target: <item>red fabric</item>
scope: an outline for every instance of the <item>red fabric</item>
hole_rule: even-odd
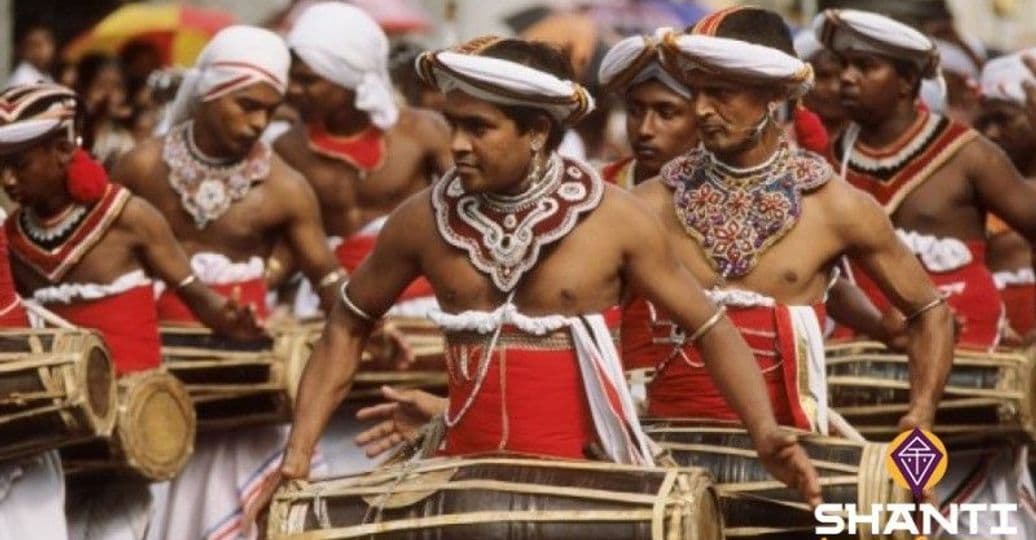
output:
[[[349,272],[353,272],[373,250],[377,240],[377,235],[362,233],[351,236],[335,249],[335,254],[340,264]],[[418,298],[434,296],[434,292],[430,283],[423,277],[419,277],[412,282],[401,294],[398,300],[409,300]]]
[[[306,129],[309,145],[313,151],[326,156],[347,162],[359,170],[364,171],[374,170],[381,166],[385,158],[386,144],[384,133],[375,127],[371,127],[358,134],[351,136],[335,136],[327,132],[321,125],[308,125]]]
[[[18,298],[10,268],[6,231],[0,227],[0,328],[28,328],[29,324],[25,310]]]
[[[66,184],[72,199],[82,204],[91,204],[96,202],[104,196],[108,183],[108,176],[102,165],[96,161],[83,149],[77,149],[73,155],[66,173],[67,177]]]
[[[240,304],[254,306],[258,319],[263,321],[267,316],[266,298],[267,290],[265,281],[262,277],[237,283],[218,285],[209,285],[215,292],[225,297],[238,297]],[[189,324],[195,325],[200,324],[199,320],[173,289],[166,288],[159,297],[157,302],[159,319],[162,323]]]
[[[610,163],[602,167],[601,174],[602,179],[609,183],[618,184],[618,176],[634,159],[633,155]]]
[[[972,254],[972,262],[963,268],[947,272],[927,272],[937,288],[946,298],[948,304],[961,326],[957,341],[958,347],[986,350],[993,348],[998,342],[1000,320],[1003,314],[999,294],[992,277],[985,264],[985,242],[980,240],[965,242]],[[871,300],[880,311],[884,312],[890,308],[890,303],[873,280],[869,277],[861,267],[853,265],[853,278],[857,285]]]
[[[1000,296],[1006,309],[1006,315],[1011,326],[1019,335],[1024,336],[1036,327],[1036,285],[1030,283],[1026,284],[1010,285],[1000,290]]]
[[[654,368],[662,358],[660,356],[665,354],[663,350],[668,351],[667,346],[654,344],[653,314],[653,308],[649,302],[643,298],[638,296],[633,299],[623,310],[621,325],[621,350],[624,370],[630,370],[644,368]]]
[[[454,427],[447,430],[444,455],[459,455],[503,450],[565,458],[586,459],[586,445],[596,440],[595,430],[582,379],[576,350],[544,350],[504,348],[498,346],[492,357],[483,383],[470,407]],[[454,364],[449,377],[450,418],[455,418],[473,391],[474,381],[464,381]],[[476,378],[478,364],[484,352],[482,347],[448,345],[448,354],[455,362],[466,361],[472,379]],[[610,328],[618,326],[620,316],[617,308],[603,313]],[[504,327],[503,334],[520,332],[512,327]]]
[[[803,148],[818,153],[823,154],[827,151],[829,144],[829,137],[827,131],[818,115],[804,106],[799,106],[794,109],[793,116],[793,123],[797,142]]]
[[[75,324],[99,331],[108,347],[118,375],[155,368],[160,365],[160,347],[158,331],[158,319],[153,291],[151,285],[142,285],[121,293],[96,300],[80,301],[69,304],[58,303],[48,304],[48,308],[58,315]]]
[[[729,308],[728,315],[752,349],[761,370],[775,415],[779,424],[810,430],[810,420],[801,406],[798,388],[798,360],[795,354],[795,335],[787,306],[772,307]],[[697,349],[690,345],[681,350],[695,366],[690,365],[679,354],[670,360],[647,387],[648,415],[658,417],[710,419],[730,421],[740,420],[727,403],[712,380]],[[641,342],[628,345],[641,351],[640,357],[628,360],[638,365],[659,364],[673,352],[673,345],[663,344],[647,347]],[[669,325],[654,325],[655,337],[666,338],[669,334]],[[817,305],[818,319],[822,321],[825,315],[823,305]],[[627,346],[623,335],[625,352]]]

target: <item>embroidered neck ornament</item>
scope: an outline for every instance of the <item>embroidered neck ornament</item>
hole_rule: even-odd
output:
[[[163,150],[163,159],[169,167],[169,183],[180,197],[182,206],[192,217],[197,228],[201,231],[211,222],[219,218],[230,208],[231,204],[245,197],[253,184],[267,177],[270,170],[271,152],[269,146],[261,142],[256,143],[247,157],[239,161],[220,162],[204,155],[194,144],[192,127],[194,122],[187,121],[174,128],[167,136]]]
[[[537,166],[530,174],[532,180],[528,189],[516,195],[466,193],[459,177],[452,171],[433,187],[432,198],[438,231],[444,240],[453,246],[466,251],[471,262],[478,270],[488,275],[499,290],[506,293],[512,291],[525,273],[536,265],[542,247],[561,239],[574,228],[580,216],[596,208],[604,193],[603,181],[587,166],[552,154],[541,167]]]
[[[336,136],[329,133],[321,126],[311,124],[306,126],[307,141],[310,149],[315,152],[324,156],[344,162],[357,169],[363,178],[370,172],[381,167],[385,160],[386,143],[384,133],[379,129],[372,126],[355,135],[349,136]]]
[[[777,151],[763,164],[748,168],[736,168],[723,163],[702,145],[663,167],[661,174],[664,182],[674,189],[674,204],[676,213],[686,232],[699,243],[722,280],[741,277],[751,272],[764,252],[794,227],[801,213],[801,192],[819,188],[832,176],[832,169],[820,156],[801,150],[792,150],[783,140]]]

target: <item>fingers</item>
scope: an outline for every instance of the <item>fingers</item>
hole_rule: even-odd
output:
[[[396,403],[409,404],[413,404],[415,399],[413,391],[403,391],[397,390],[391,386],[383,385],[381,388],[382,393],[385,398]]]
[[[355,443],[359,446],[367,445],[392,436],[398,433],[392,420],[385,420],[370,428],[358,434],[354,439]]]
[[[806,456],[804,451],[799,450],[798,457],[795,461],[796,471],[800,493],[805,501],[813,508],[823,503],[821,488],[818,476],[815,469]]]
[[[365,407],[357,411],[356,416],[357,419],[363,421],[377,420],[390,418],[392,415],[399,407],[399,403],[382,403],[377,405]]]

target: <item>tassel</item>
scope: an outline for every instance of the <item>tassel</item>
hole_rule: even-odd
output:
[[[78,203],[85,204],[91,204],[101,199],[106,191],[108,180],[107,173],[101,164],[96,161],[83,149],[79,148],[74,153],[68,167],[66,185],[72,199]]]
[[[795,109],[793,115],[793,120],[796,138],[799,146],[808,150],[818,153],[823,154],[827,152],[829,141],[829,135],[818,115],[804,106],[799,105]]]

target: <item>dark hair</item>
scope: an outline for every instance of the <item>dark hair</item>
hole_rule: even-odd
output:
[[[91,53],[82,57],[77,65],[76,92],[81,96],[85,96],[90,86],[105,69],[112,69],[121,70],[120,65],[114,57],[103,53]]]
[[[410,106],[420,106],[423,91],[438,91],[435,87],[423,81],[414,67],[415,59],[423,52],[423,48],[408,42],[401,42],[391,49],[389,56],[389,72],[393,83],[403,96]]]
[[[32,34],[36,32],[44,32],[48,34],[51,40],[55,40],[55,34],[52,27],[41,21],[33,21],[18,30],[15,42],[18,46],[22,46],[25,40]]]
[[[887,58],[885,59],[891,62],[896,73],[900,78],[911,80],[913,84],[912,89],[912,98],[917,98],[919,95],[923,78],[920,69],[912,62],[906,60]]]
[[[543,42],[515,39],[504,39],[493,43],[480,51],[480,55],[507,60],[553,75],[561,79],[569,80],[573,78],[572,67],[566,56],[558,48]],[[499,106],[505,115],[515,122],[520,132],[529,132],[540,118],[545,118],[550,124],[549,134],[545,144],[545,150],[552,151],[559,146],[565,134],[565,126],[544,110],[536,107],[516,106]]]
[[[725,16],[716,29],[715,36],[720,37],[734,39],[765,46],[776,49],[796,57],[791,31],[781,16],[775,12],[760,8],[748,7],[731,12]]]

